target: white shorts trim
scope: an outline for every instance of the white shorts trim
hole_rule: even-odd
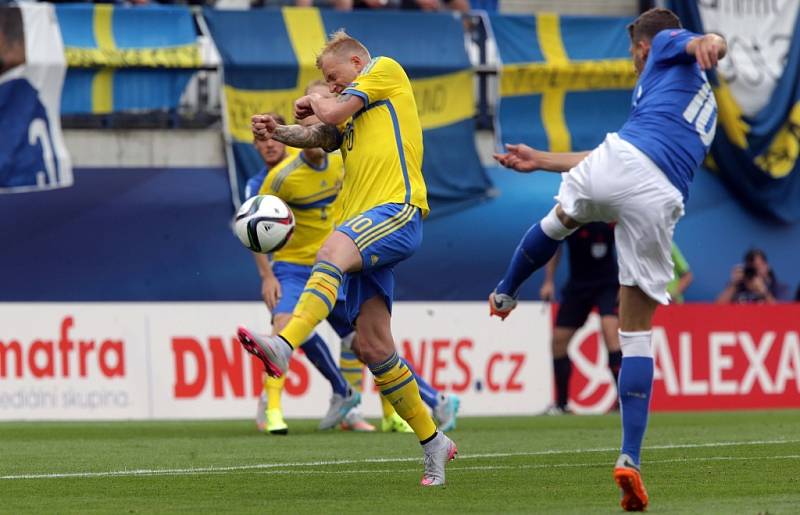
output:
[[[673,263],[671,257],[672,238],[675,226],[684,212],[682,195],[659,168],[644,154],[631,144],[623,140],[615,133],[609,133],[601,145],[595,149],[580,163],[567,173],[562,174],[562,182],[556,199],[566,214],[578,222],[585,223],[595,221],[616,222],[615,237],[618,256],[620,285],[637,286],[650,297],[662,304],[670,302],[666,289],[673,276]]]

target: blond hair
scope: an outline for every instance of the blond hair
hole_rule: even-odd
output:
[[[326,45],[317,57],[316,62],[317,68],[321,68],[321,63],[324,57],[331,55],[358,55],[366,60],[370,60],[370,54],[366,47],[359,41],[346,33],[344,29],[339,29],[331,35]]]

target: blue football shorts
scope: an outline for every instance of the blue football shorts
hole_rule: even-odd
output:
[[[344,280],[343,288],[348,319],[351,323],[355,322],[363,303],[375,296],[381,296],[391,313],[394,287],[393,269],[395,265],[411,256],[422,243],[422,220],[419,208],[413,205],[392,203],[380,205],[350,219],[340,226],[336,230],[345,234],[354,241],[362,257],[362,271],[347,274]]]

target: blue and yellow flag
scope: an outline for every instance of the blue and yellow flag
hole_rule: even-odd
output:
[[[626,26],[632,19],[626,18],[561,16],[552,13],[541,13],[535,16],[492,15],[490,19],[502,65],[499,86],[500,101],[495,125],[498,145],[522,142],[541,149],[564,152],[590,150],[602,141],[606,133],[620,128],[630,112],[631,94],[636,78],[630,55]]]
[[[782,74],[764,107],[752,117],[745,116],[726,82],[716,73],[708,74],[718,103],[718,126],[711,150],[712,160],[709,165],[743,204],[752,211],[786,224],[800,222],[800,124],[800,17],[798,15],[787,51]],[[705,30],[695,0],[673,0],[672,6],[688,29],[701,34]]]
[[[300,97],[309,81],[323,78],[315,66],[316,56],[325,45],[327,36],[342,27],[364,43],[373,55],[390,56],[402,64],[412,81],[422,124],[425,149],[423,169],[431,201],[456,201],[483,196],[491,185],[478,159],[474,143],[474,74],[464,48],[461,20],[445,14],[356,12],[344,13],[307,8],[284,8],[280,10],[223,11],[205,10],[204,15],[224,63],[224,95],[227,123],[234,158],[235,172],[232,176],[232,188],[241,196],[246,180],[265,165],[251,146],[250,117],[254,113],[276,112],[291,120],[294,100]]]
[[[63,39],[68,69],[62,97],[62,114],[82,113],[103,114],[120,111],[174,109],[193,72],[202,62],[192,13],[186,6],[116,6],[109,4],[68,4],[56,6],[56,10]]]

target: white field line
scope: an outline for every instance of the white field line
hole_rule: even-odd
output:
[[[339,465],[420,462],[422,458],[418,457],[372,458],[353,460],[329,460],[306,462],[269,463],[231,466],[217,466],[164,469],[141,469],[91,472],[35,473],[0,476],[0,480],[119,477],[140,476],[196,475],[254,471],[276,474],[290,473],[295,474],[355,473],[380,472],[376,469],[361,471],[336,470],[332,471],[298,471],[296,467],[314,467]],[[557,450],[529,451],[502,453],[482,453],[459,455],[458,460],[535,456],[613,452],[620,450],[616,448],[567,449]],[[799,438],[785,440],[765,440],[714,442],[695,444],[672,444],[648,446],[644,450],[687,449],[792,444],[800,442]],[[608,466],[608,462],[589,464],[557,464],[457,467],[461,470],[523,469],[530,468],[600,466]],[[797,459],[794,455],[779,457],[749,458],[723,457],[699,458],[684,458],[669,460],[648,460],[647,463],[663,463],[697,461],[775,459]],[[293,470],[273,470],[290,468]]]

